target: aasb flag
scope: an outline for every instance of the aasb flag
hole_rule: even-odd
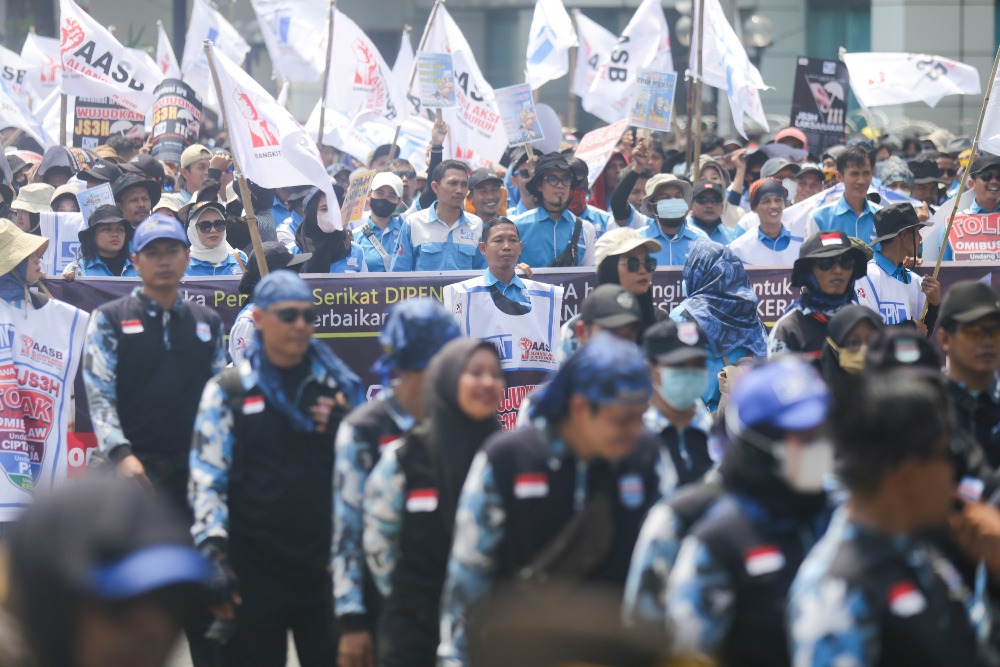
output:
[[[580,97],[583,109],[610,124],[620,119],[620,112],[611,101],[598,94],[590,94],[590,88],[596,76],[600,64],[617,44],[617,37],[612,33],[574,8],[579,45],[572,89],[572,93]]]
[[[561,0],[538,0],[535,6],[526,53],[525,81],[534,89],[541,87],[546,82],[560,78],[568,73],[568,57],[570,48],[577,45],[577,39],[572,22]]]
[[[216,10],[205,0],[193,0],[191,16],[185,40],[185,47],[182,59],[182,79],[201,96],[204,103],[211,107],[216,108],[215,93],[203,45],[204,40],[210,41],[219,52],[238,65],[242,66],[250,47],[237,30]]]
[[[870,52],[872,53],[845,53],[843,58],[849,72],[851,87],[859,102],[868,107],[916,102],[923,102],[932,108],[945,96],[958,94],[977,95],[981,92],[979,73],[976,68],[941,56],[923,54]]]
[[[746,139],[745,117],[749,117],[766,130],[768,125],[758,91],[768,89],[757,68],[751,63],[739,38],[728,21],[718,0],[704,0],[705,15],[704,26],[704,46],[700,44],[697,36],[698,30],[692,30],[692,42],[688,73],[696,77],[698,49],[702,49],[702,79],[703,83],[726,91],[735,125],[742,136]],[[693,25],[698,26],[698,8],[701,3],[695,3]]]
[[[614,118],[605,119],[611,123],[627,116],[630,96],[637,84],[639,69],[651,69],[662,72],[673,72],[673,68],[668,26],[659,0],[643,0],[611,51],[603,57],[588,92],[609,101],[614,111]]]
[[[251,0],[265,44],[275,69],[288,81],[315,82],[323,76],[325,69],[329,15],[328,3],[315,0]]]
[[[158,34],[156,54],[156,63],[165,78],[170,78],[177,79],[181,78],[181,72],[172,47],[162,23],[158,21],[157,24]]]
[[[256,183],[266,188],[290,187],[307,184],[320,188],[326,195],[334,230],[342,228],[339,205],[315,144],[288,111],[280,105],[243,69],[214,48],[210,48],[221,90],[223,108],[230,141],[240,172]]]
[[[164,79],[159,71],[145,58],[120,44],[109,31],[82,10],[71,0],[60,0],[61,19],[60,26],[61,39],[62,91],[69,95],[96,98],[108,97],[117,104],[130,110],[144,113],[150,109],[155,100],[153,89]]]

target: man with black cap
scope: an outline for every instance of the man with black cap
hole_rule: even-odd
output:
[[[394,146],[390,144],[384,144],[375,148],[371,155],[369,162],[369,169],[376,171],[382,171],[388,167],[391,161],[398,158],[400,154],[400,150],[399,146]]]
[[[954,402],[959,418],[959,426],[973,434],[985,451],[990,462],[995,467],[1000,467],[1000,439],[994,431],[1000,422],[1000,386],[997,379],[997,370],[1000,365],[1000,298],[992,288],[978,281],[961,281],[952,286],[945,295],[941,305],[937,340],[946,357],[944,373],[948,381],[948,390]]]
[[[656,174],[646,182],[642,211],[653,217],[654,223],[639,231],[646,237],[655,239],[660,242],[663,250],[650,256],[657,258],[657,266],[682,266],[686,261],[690,245],[696,240],[706,238],[706,234],[699,228],[687,224],[687,216],[693,193],[691,185],[671,174]]]
[[[349,406],[365,400],[359,378],[323,343],[312,340],[316,317],[310,287],[293,272],[278,270],[265,277],[254,289],[256,336],[244,362],[221,373],[205,384],[194,425],[190,457],[189,501],[194,511],[192,533],[197,549],[213,560],[218,574],[212,585],[213,609],[218,619],[236,623],[224,650],[226,665],[285,665],[289,629],[293,634],[300,661],[307,665],[333,665],[336,661],[331,574],[328,568],[332,533],[332,483],[334,467],[334,435]]]
[[[537,197],[538,207],[514,218],[524,249],[521,256],[522,261],[533,267],[560,266],[589,266],[594,264],[594,246],[597,234],[593,224],[575,215],[569,208],[573,189],[576,185],[576,179],[565,156],[554,152],[540,157],[531,180],[525,186],[528,192]]]
[[[128,167],[137,171],[137,175],[143,176],[158,183],[162,188],[165,172],[161,162],[148,153],[140,153],[132,158],[128,163]]]
[[[971,205],[959,211],[959,214],[985,215],[1000,212],[1000,157],[985,153],[973,161],[969,171],[969,178],[974,197]],[[924,262],[936,261],[947,228],[946,219],[938,215],[937,227],[929,233],[924,244]],[[941,260],[946,261],[954,259],[950,239],[945,247],[945,253]],[[942,206],[950,206],[951,200]]]
[[[546,385],[536,391],[530,409],[531,425],[492,437],[474,459],[460,497],[443,597],[438,664],[445,666],[469,665],[469,638],[478,634],[473,612],[492,595],[516,582],[534,594],[541,594],[549,583],[567,582],[576,586],[598,581],[621,590],[643,516],[660,495],[658,439],[641,426],[651,391],[648,369],[636,345],[602,334],[575,353]]]
[[[702,230],[710,240],[728,246],[733,239],[731,231],[722,222],[722,214],[724,207],[724,195],[725,191],[721,184],[706,180],[700,180],[692,186],[691,214],[688,220],[689,224]]]
[[[115,162],[102,158],[98,158],[93,165],[81,170],[76,174],[77,178],[83,180],[86,185],[86,189],[94,188],[104,183],[112,183],[122,176],[123,172]]]
[[[118,207],[111,205],[103,205],[94,210],[87,221],[87,227],[77,232],[80,243],[80,257],[66,266],[62,276],[67,280],[72,280],[79,276],[138,277],[138,273],[130,261],[129,243],[134,231],[122,215]]]
[[[933,328],[941,302],[940,283],[930,275],[922,277],[903,266],[907,257],[916,257],[919,245],[919,229],[933,223],[920,221],[914,208],[910,203],[903,202],[882,208],[875,213],[875,237],[870,246],[876,248],[873,259],[869,261],[866,278],[857,282],[855,287],[859,302],[879,312],[887,326],[912,320],[924,336]],[[922,312],[925,298],[929,304],[926,316],[920,321],[916,320]]]
[[[505,217],[507,207],[506,192],[503,186],[503,180],[491,170],[486,168],[478,168],[470,174],[468,183],[469,191],[467,197],[468,204],[467,208],[485,223],[500,215]]]
[[[527,152],[523,147],[517,147],[511,152],[512,157],[507,169],[510,176],[510,186],[508,206],[514,205],[509,217],[515,217],[535,208],[537,204],[536,198],[526,189],[526,185],[531,179],[533,168],[537,158],[533,161],[529,159]]]
[[[911,188],[911,197],[926,204],[932,214],[936,211],[941,199],[942,186],[946,185],[946,181],[941,176],[941,171],[934,160],[929,155],[921,154],[906,163],[913,175],[913,184]]]
[[[798,173],[795,177],[796,186],[793,201],[789,202],[791,204],[797,204],[821,192],[824,188],[824,183],[825,177],[822,169],[816,163],[803,163]]]
[[[160,188],[156,182],[144,179],[132,173],[126,173],[114,181],[112,185],[115,201],[127,222],[134,228],[149,217],[153,207],[158,203],[161,195]]]
[[[597,286],[584,300],[580,309],[580,318],[575,327],[576,343],[578,348],[586,346],[590,340],[602,332],[607,332],[618,338],[636,343],[638,342],[638,326],[641,319],[641,313],[637,299],[618,284],[606,284]]]

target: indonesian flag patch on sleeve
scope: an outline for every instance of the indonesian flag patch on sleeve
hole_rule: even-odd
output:
[[[748,550],[745,554],[744,558],[745,562],[745,569],[750,576],[759,576],[776,572],[781,570],[785,565],[785,558],[781,551],[776,546],[770,545],[764,545]]]
[[[432,512],[436,510],[438,505],[438,491],[435,489],[415,489],[408,493],[406,501],[406,508],[407,512]]]
[[[141,320],[135,319],[130,320],[125,320],[121,321],[121,327],[123,334],[138,334],[144,332],[144,327]]]
[[[911,581],[902,581],[892,586],[889,592],[888,598],[890,610],[894,615],[902,617],[911,617],[924,611],[927,605],[926,598]]]
[[[265,401],[264,396],[260,395],[248,396],[244,398],[242,408],[242,413],[246,415],[262,413],[265,408]]]
[[[549,487],[546,473],[522,473],[515,476],[514,489],[514,496],[519,499],[536,498],[541,498],[547,496],[549,491]]]

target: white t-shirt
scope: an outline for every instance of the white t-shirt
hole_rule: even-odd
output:
[[[741,260],[746,266],[773,266],[777,267],[792,266],[794,262],[799,256],[799,250],[803,242],[802,238],[792,234],[786,248],[779,251],[768,247],[759,237],[759,229],[754,228],[731,242],[729,247]]]

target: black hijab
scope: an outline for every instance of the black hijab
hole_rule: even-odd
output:
[[[331,233],[327,233],[320,229],[317,219],[317,212],[322,192],[317,188],[306,196],[304,209],[305,215],[295,234],[296,244],[302,253],[313,253],[304,270],[305,273],[329,273],[330,266],[348,255],[351,248],[351,238],[349,232],[342,230],[338,230]],[[335,201],[327,205],[336,205]]]
[[[411,436],[426,446],[432,460],[439,489],[439,499],[446,516],[454,516],[459,495],[474,457],[489,436],[501,429],[496,415],[481,421],[473,420],[460,409],[458,399],[458,382],[473,354],[481,348],[497,355],[495,346],[477,339],[461,338],[449,342],[433,358],[428,368],[424,386],[424,420],[413,429]]]

